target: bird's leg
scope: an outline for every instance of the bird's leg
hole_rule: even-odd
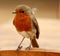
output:
[[[30,50],[31,48],[31,41],[30,44],[28,47],[27,46],[25,50]],[[30,36],[29,37],[33,37],[28,33],[26,33]],[[31,39],[32,38],[30,38],[30,39]]]
[[[30,50],[31,48],[31,42],[30,45],[28,47],[27,46],[25,50]]]
[[[21,45],[23,41],[25,38],[24,36],[17,49],[18,50],[19,50],[23,47]]]

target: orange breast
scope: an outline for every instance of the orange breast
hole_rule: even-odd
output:
[[[31,31],[32,26],[31,23],[32,22],[30,17],[29,16],[25,14],[23,15],[17,14],[14,19],[13,23],[18,31]]]

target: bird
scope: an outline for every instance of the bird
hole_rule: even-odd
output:
[[[22,48],[22,46],[20,46],[23,41],[25,38],[29,38],[31,43],[29,47],[28,47],[25,49],[29,48],[30,50],[32,44],[33,49],[34,48],[36,48],[34,47],[39,48],[39,45],[36,39],[39,39],[39,34],[40,34],[38,22],[32,11],[32,8],[26,5],[18,5],[13,13],[14,15],[15,13],[15,16],[13,20],[13,24],[15,27],[18,33],[24,37],[20,44],[19,45],[17,49],[18,50]]]

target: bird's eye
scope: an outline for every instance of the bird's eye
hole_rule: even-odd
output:
[[[24,11],[20,11],[20,13],[24,13]]]
[[[24,11],[21,11],[21,13],[24,13]]]

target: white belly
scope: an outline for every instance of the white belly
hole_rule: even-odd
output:
[[[23,31],[18,33],[20,34],[24,37],[33,39],[34,37],[35,35],[36,37],[36,29],[31,30],[33,31]]]

